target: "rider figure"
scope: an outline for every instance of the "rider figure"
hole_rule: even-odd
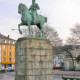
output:
[[[33,19],[32,18],[33,23],[37,23],[36,22],[37,10],[41,9],[40,8],[36,2],[35,4],[35,0],[32,0],[32,4],[29,9],[29,11],[30,9],[32,13],[32,17]]]

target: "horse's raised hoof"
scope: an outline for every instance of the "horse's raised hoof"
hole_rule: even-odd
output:
[[[20,32],[19,30],[20,34],[22,34],[21,30]]]

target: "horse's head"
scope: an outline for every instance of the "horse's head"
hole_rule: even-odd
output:
[[[28,10],[28,9],[25,4],[20,3],[18,7],[18,13],[21,14],[22,14],[24,10]]]

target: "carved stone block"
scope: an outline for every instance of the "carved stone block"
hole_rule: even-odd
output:
[[[44,39],[40,39],[26,38],[22,38],[18,39],[18,40],[16,44],[16,48],[15,52],[16,50],[15,63],[16,68],[15,71],[16,74],[15,79],[18,80],[53,80],[53,61],[52,63],[53,59],[53,53],[52,46],[50,42],[50,41]]]

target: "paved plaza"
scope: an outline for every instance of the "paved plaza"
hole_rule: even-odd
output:
[[[54,78],[54,80],[62,80],[62,76],[73,77],[80,77],[80,71],[66,71],[54,70],[53,76]],[[0,80],[15,80],[15,72],[8,72],[6,73],[0,74]]]
[[[54,70],[53,75],[54,76],[54,80],[62,80],[62,76],[63,77],[76,78],[80,78],[80,71],[66,71]]]
[[[0,74],[0,80],[15,80],[15,73],[13,72],[8,72]]]

